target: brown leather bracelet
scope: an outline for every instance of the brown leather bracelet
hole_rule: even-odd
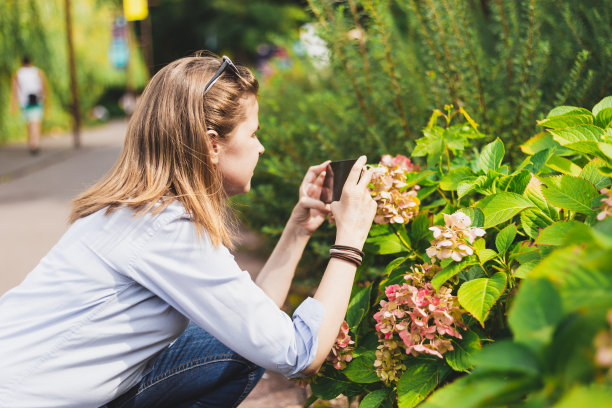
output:
[[[335,253],[331,253],[333,254],[330,254],[330,259],[334,258],[343,260],[351,263],[358,267],[361,265],[361,261],[360,263],[357,259],[351,257]]]
[[[335,245],[331,245],[331,248],[336,249],[340,249],[350,251],[355,253],[361,256],[362,257],[364,257],[364,252],[354,247],[342,245],[337,245],[333,244]]]

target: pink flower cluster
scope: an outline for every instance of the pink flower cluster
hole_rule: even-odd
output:
[[[381,309],[374,316],[379,343],[376,353],[377,359],[374,364],[381,379],[388,383],[396,380],[403,365],[397,358],[402,355],[397,350],[405,349],[405,353],[413,355],[428,354],[442,358],[444,353],[454,348],[449,337],[462,338],[457,328],[465,329],[462,318],[463,313],[450,287],[442,286],[437,292],[430,282],[431,278],[440,270],[439,266],[431,264],[423,264],[411,268],[411,272],[405,275],[405,283],[391,285],[385,288],[386,299],[380,302]]]
[[[600,191],[601,194],[607,195],[607,197],[602,198],[601,203],[602,203],[600,207],[601,211],[597,216],[597,219],[601,221],[608,217],[612,217],[612,191],[611,191],[603,187]]]
[[[372,196],[378,205],[377,212],[373,222],[380,224],[397,223],[403,224],[407,223],[415,216],[418,211],[420,201],[417,197],[416,191],[419,187],[415,185],[412,189],[404,191],[401,190],[407,186],[406,179],[406,173],[415,171],[416,168],[406,156],[400,155],[393,157],[387,154],[382,156],[379,167],[375,167],[375,172],[372,178],[373,187],[371,190]]]
[[[611,327],[610,330],[605,330],[601,332],[596,336],[594,341],[596,349],[595,360],[597,365],[605,368],[609,368],[608,374],[612,377],[612,310],[610,310],[607,315],[608,321]]]
[[[484,229],[475,227],[470,227],[471,223],[471,218],[462,212],[457,212],[451,215],[444,214],[445,227],[435,226],[428,228],[433,232],[434,240],[430,242],[431,246],[426,249],[426,253],[434,263],[436,258],[441,259],[450,258],[459,263],[463,257],[469,256],[474,253],[473,249],[471,245],[474,241],[476,237],[482,237],[486,233]]]
[[[343,320],[338,336],[326,360],[332,362],[333,367],[339,370],[346,368],[346,364],[351,361],[352,361],[354,348],[354,341],[351,340],[349,333],[349,328],[347,322]]]

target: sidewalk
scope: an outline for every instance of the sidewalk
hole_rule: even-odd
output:
[[[0,258],[3,262],[0,268],[0,294],[19,283],[62,234],[65,229],[70,200],[84,188],[104,174],[118,157],[127,127],[127,121],[114,121],[97,128],[82,130],[82,148],[73,149],[72,135],[68,133],[41,137],[40,154],[33,157],[24,143],[0,146],[0,225],[4,233],[0,238]],[[268,371],[239,408],[301,408],[307,397],[307,391],[279,374],[272,372]],[[265,262],[259,250],[259,241],[256,235],[244,230],[239,243],[239,250],[234,253],[236,261],[242,268],[256,275]]]

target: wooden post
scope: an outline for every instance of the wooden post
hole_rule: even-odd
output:
[[[74,51],[73,37],[71,8],[71,0],[65,0],[65,9],[66,29],[69,70],[71,94],[71,108],[73,119],[73,143],[75,148],[79,148],[81,144],[80,136],[81,122],[78,93],[78,88],[76,72],[76,67]]]

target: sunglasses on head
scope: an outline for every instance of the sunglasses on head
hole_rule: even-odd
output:
[[[227,68],[229,66],[233,70],[235,74],[239,75],[239,72],[237,68],[228,56],[223,56],[221,65],[206,85],[204,91],[205,95],[211,87],[216,83],[219,78]]]

